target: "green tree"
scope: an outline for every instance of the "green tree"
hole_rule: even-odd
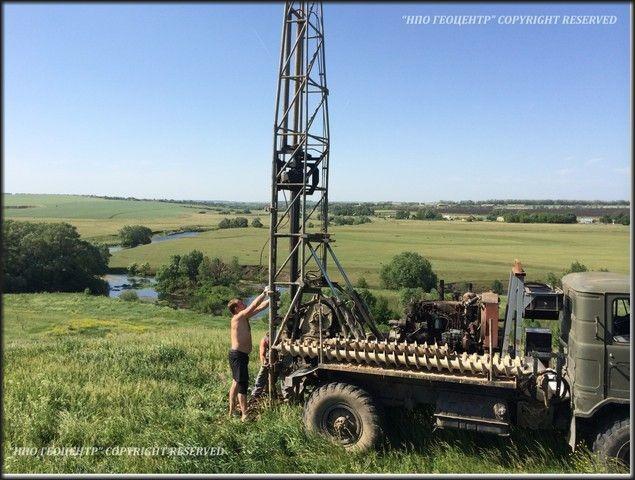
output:
[[[438,212],[432,209],[428,208],[419,209],[414,213],[414,218],[418,220],[442,220],[443,216]]]
[[[375,321],[381,324],[388,324],[388,321],[392,319],[396,316],[393,311],[389,307],[389,303],[387,299],[382,296],[378,296],[375,303],[373,307],[371,307],[371,312]]]
[[[222,285],[212,285],[208,283],[204,283],[197,288],[193,294],[190,306],[192,309],[203,313],[207,313],[215,315],[225,314],[226,306],[230,299],[238,295],[237,289]]]
[[[94,245],[82,239],[74,226],[66,223],[39,223],[5,220],[3,227],[3,251],[4,269],[3,273],[4,293],[33,292],[82,292],[88,287],[93,294],[108,294],[108,283],[98,277],[106,273],[110,255],[106,247]]]
[[[119,230],[119,234],[121,245],[128,248],[151,243],[152,230],[147,227],[139,225],[129,225],[123,227]]]
[[[179,266],[179,274],[183,275],[192,282],[196,281],[200,266],[204,257],[201,251],[194,250],[180,257]]]
[[[137,276],[139,272],[139,267],[137,263],[131,263],[127,268],[127,272],[129,276]]]
[[[494,293],[501,295],[504,293],[504,286],[502,282],[501,281],[497,279],[492,282],[491,289]]]
[[[139,266],[139,274],[143,276],[149,276],[151,272],[151,267],[148,261]]]
[[[356,290],[358,294],[362,299],[372,314],[373,310],[376,305],[377,299],[367,288],[361,288]]]
[[[232,220],[232,227],[235,228],[244,228],[248,227],[248,222],[247,218],[242,217],[238,217]]]
[[[416,252],[403,252],[394,256],[390,263],[382,267],[380,277],[385,288],[393,289],[408,288],[421,288],[428,293],[437,283],[437,276],[432,269],[431,262]]]
[[[400,209],[401,210],[396,210],[395,217],[397,219],[409,219],[410,217],[410,213],[408,210],[404,210]]]
[[[256,217],[252,220],[251,225],[253,227],[258,228],[262,228],[263,226],[263,225],[261,221],[258,217]]]
[[[361,289],[365,289],[369,288],[368,284],[365,278],[366,277],[360,276],[357,281],[355,286]]]

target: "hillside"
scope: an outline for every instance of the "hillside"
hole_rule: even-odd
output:
[[[259,419],[247,424],[226,418],[226,394],[230,381],[226,358],[228,343],[227,318],[214,318],[185,311],[80,294],[5,295],[4,300],[4,468],[6,473],[63,472],[241,473],[250,472],[412,473],[529,472],[605,472],[586,451],[569,454],[563,438],[517,430],[509,440],[449,432],[431,433],[431,425],[422,412],[407,414],[389,410],[389,440],[383,450],[365,455],[353,455],[323,439],[305,434],[301,426],[299,406],[281,405],[263,412]],[[16,455],[13,447],[61,447],[65,446],[130,447],[166,446],[223,447],[223,456],[142,456],[126,455],[42,456]],[[255,342],[264,331],[264,323],[255,326]],[[252,353],[251,374],[256,374],[256,354]]]

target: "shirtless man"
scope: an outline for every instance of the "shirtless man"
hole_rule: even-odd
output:
[[[265,290],[246,307],[241,299],[232,299],[228,304],[228,308],[233,315],[231,321],[231,349],[228,356],[233,379],[229,394],[229,413],[231,418],[235,409],[237,400],[240,406],[243,421],[247,420],[247,402],[248,368],[249,354],[252,349],[252,340],[249,319],[269,306],[269,300],[265,298],[267,291]]]

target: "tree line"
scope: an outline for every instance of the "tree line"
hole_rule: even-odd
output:
[[[520,211],[522,212],[507,212],[501,213],[506,223],[543,223],[566,224],[572,224],[577,223],[577,216],[573,213],[569,213],[533,212]]]
[[[604,215],[599,218],[599,222],[606,224],[613,224],[630,225],[630,217],[629,213],[625,212],[621,212],[614,215],[608,214]]]

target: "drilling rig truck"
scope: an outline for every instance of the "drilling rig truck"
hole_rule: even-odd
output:
[[[585,439],[603,457],[615,457],[630,465],[630,285],[628,276],[606,272],[584,272],[565,275],[560,286],[526,281],[523,267],[517,260],[511,268],[504,317],[499,319],[500,297],[493,292],[466,292],[454,298],[411,302],[402,319],[391,321],[388,329],[378,327],[362,297],[354,289],[334,250],[329,227],[328,197],[330,137],[322,3],[315,1],[287,1],[284,8],[273,138],[269,246],[269,362],[285,366],[269,371],[269,394],[274,395],[279,374],[282,378],[282,393],[285,398],[303,402],[305,427],[329,436],[351,449],[362,450],[374,447],[382,436],[382,409],[389,405],[411,408],[419,404],[433,405],[436,427],[468,430],[506,436],[514,425],[534,429],[555,429],[566,433],[573,448]],[[525,319],[559,323],[555,339],[550,328],[527,328]],[[282,309],[280,291],[289,291],[291,302]]]

